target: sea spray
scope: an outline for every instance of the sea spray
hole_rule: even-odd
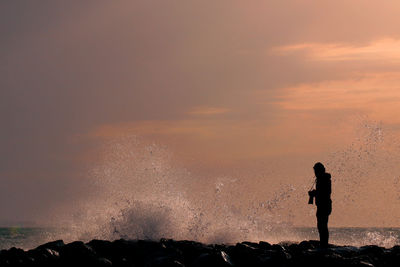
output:
[[[395,140],[395,135],[385,134],[384,126],[380,123],[363,120],[355,129],[355,137],[345,146],[318,158],[286,159],[271,160],[261,169],[255,169],[247,174],[230,174],[204,177],[200,174],[194,173],[178,163],[173,153],[165,146],[145,141],[137,136],[124,136],[116,138],[103,144],[99,161],[92,167],[88,179],[89,183],[87,195],[59,208],[60,213],[52,218],[68,230],[56,236],[68,240],[101,238],[111,240],[120,238],[135,239],[155,239],[164,238],[187,239],[210,243],[230,243],[246,240],[257,241],[262,240],[277,243],[283,240],[298,241],[305,239],[316,239],[318,236],[315,228],[303,228],[315,225],[315,208],[307,204],[307,191],[312,179],[312,165],[318,160],[326,163],[327,169],[333,176],[333,212],[331,218],[331,224],[343,227],[350,226],[342,223],[356,221],[361,216],[365,216],[365,226],[368,226],[368,216],[372,216],[379,208],[378,202],[384,197],[394,206],[400,204],[397,184],[399,183],[398,145]],[[331,243],[359,245],[370,243],[391,246],[398,242],[398,231],[369,231],[340,228],[331,230]],[[370,192],[371,184],[376,191]],[[399,212],[393,212],[393,216],[398,216]],[[370,208],[364,203],[372,203]]]
[[[90,193],[71,207],[66,207],[64,215],[73,215],[56,219],[71,227],[66,236],[69,240],[79,239],[88,240],[92,238],[113,239],[124,238],[135,239],[139,238],[150,239],[168,238],[197,240],[203,242],[236,242],[240,240],[253,240],[271,237],[270,233],[273,228],[281,228],[289,223],[280,213],[296,188],[291,185],[284,184],[273,192],[272,199],[268,200],[260,189],[255,191],[260,184],[251,184],[247,177],[218,176],[212,179],[206,179],[191,173],[183,167],[174,165],[172,154],[165,148],[158,145],[145,143],[135,136],[125,136],[114,140],[104,145],[102,158],[91,172]]]

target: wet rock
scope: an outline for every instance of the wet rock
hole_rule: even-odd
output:
[[[95,266],[100,266],[98,267],[102,266],[106,267],[107,266],[111,266],[113,265],[111,261],[106,258],[103,258],[101,257],[96,259],[92,261],[94,267]]]
[[[214,251],[216,252],[208,253],[204,253],[199,256],[199,257],[190,265],[194,267],[209,266],[218,266],[225,267],[234,266],[231,259],[228,254],[223,251]]]
[[[2,251],[1,256],[2,256],[2,260],[0,260],[1,266],[8,266],[6,265],[13,266],[25,266],[29,264],[32,260],[25,252],[24,250],[17,248],[13,247],[8,250],[4,251]]]
[[[270,243],[262,241],[259,242],[259,247],[262,249],[267,250],[271,249],[272,245]]]
[[[285,251],[285,248],[282,246],[278,244],[274,244],[273,246],[272,244],[271,250],[280,251]]]
[[[352,246],[343,246],[339,247],[335,247],[328,249],[334,252],[343,256],[344,257],[352,257],[356,256],[359,252],[359,248]]]
[[[191,263],[195,261],[201,254],[208,253],[212,253],[213,249],[212,247],[204,245],[204,244],[198,242],[192,241],[182,240],[184,241],[174,241],[173,244],[176,250],[181,252],[183,258],[183,262],[186,263]]]
[[[238,260],[242,261],[243,260],[249,259],[253,257],[259,253],[258,248],[256,248],[250,245],[243,243],[237,243],[235,247],[231,250],[232,254],[236,256],[234,257],[239,259]]]
[[[113,246],[112,242],[103,240],[96,240],[96,239],[91,241],[86,244],[87,245],[93,249],[97,255],[98,255],[105,258],[111,259],[114,254],[115,254],[115,250]]]
[[[65,242],[64,244],[63,240],[57,240],[55,241],[49,242],[39,246],[35,249],[45,249],[47,248],[52,250],[57,251],[59,252],[62,247],[65,246]]]
[[[73,264],[88,264],[86,265],[94,264],[98,265],[98,258],[94,250],[89,246],[80,241],[76,241],[63,246],[60,250],[60,261],[64,264],[68,264],[66,265]]]
[[[141,250],[139,246],[137,241],[120,239],[112,242],[109,258],[113,263],[117,263],[123,266],[129,266],[124,264],[135,262],[138,264],[136,265],[144,264],[143,257],[147,255],[148,252]]]
[[[346,258],[343,264],[348,266],[355,267],[372,267],[376,266],[367,261],[357,258]]]
[[[255,246],[252,242],[251,244],[247,243],[239,243],[229,250],[233,263],[238,266],[264,266],[272,262],[276,259],[280,257],[280,251],[262,249],[259,245]]]
[[[246,246],[256,249],[259,249],[260,247],[261,246],[257,243],[245,241],[240,243],[243,245],[247,245]]]
[[[299,266],[315,267],[319,266],[330,267],[336,266],[377,267],[390,267],[399,266],[400,258],[400,246],[396,246],[390,249],[374,246],[354,247],[350,246],[336,246],[332,245],[327,248],[320,248],[318,241],[304,241],[299,243],[283,242],[272,245],[266,242],[255,243],[246,241],[232,245],[221,244],[209,245],[187,240],[177,241],[170,239],[163,239],[159,241],[143,240],[121,240],[112,241],[95,240],[85,243],[78,241],[66,244],[61,240],[50,242],[28,251],[16,248],[0,251],[0,266],[39,266],[43,267],[52,266],[142,266],[150,267],[163,266],[179,267],[220,266],[235,266],[239,267],[256,266],[301,267]]]
[[[303,241],[299,243],[299,248],[303,250],[308,249],[315,249],[320,247],[320,245],[319,241],[314,240],[310,240],[308,241]]]
[[[146,265],[148,267],[182,267],[184,266],[182,263],[175,259],[171,257],[166,256],[164,257],[158,257],[149,261]]]
[[[387,254],[384,248],[382,247],[374,246],[370,245],[368,246],[364,246],[359,249],[359,253],[364,256],[367,260],[366,262],[377,264],[379,264],[382,262],[385,255],[386,254]]]
[[[40,247],[42,248],[38,248],[31,250],[27,251],[27,254],[30,259],[31,265],[44,266],[51,266],[57,263],[58,262],[60,257],[59,252],[56,251],[48,248]]]

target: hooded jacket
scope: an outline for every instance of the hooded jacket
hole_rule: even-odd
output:
[[[319,177],[317,177],[316,182],[316,193],[315,191],[316,203],[317,207],[330,207],[332,202],[331,199],[331,175],[328,173],[324,173]]]

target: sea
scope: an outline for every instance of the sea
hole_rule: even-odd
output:
[[[330,244],[352,246],[358,247],[368,245],[375,245],[389,248],[400,244],[400,228],[330,228]],[[21,248],[27,250],[32,249],[44,243],[60,239],[63,239],[63,233],[69,229],[43,228],[15,227],[4,227],[0,229],[0,250],[7,249],[14,247]],[[296,227],[291,229],[287,229],[281,233],[275,231],[271,233],[271,238],[257,241],[266,241],[272,243],[279,243],[277,238],[281,238],[281,243],[287,243],[300,242],[304,240],[318,240],[318,234],[317,229],[312,227]],[[70,242],[74,240],[63,240],[66,242]],[[289,237],[292,232],[293,238]],[[256,243],[257,240],[250,240]],[[85,242],[90,240],[81,240]]]
[[[104,145],[98,164],[90,168],[88,179],[84,179],[77,192],[64,202],[58,202],[56,207],[48,208],[46,215],[39,218],[35,225],[49,225],[53,227],[0,227],[0,250],[15,247],[31,249],[50,241],[62,239],[66,243],[78,240],[87,242],[93,239],[114,240],[122,238],[156,240],[163,238],[192,240],[210,244],[231,244],[244,241],[264,241],[275,244],[282,242],[300,242],[304,240],[318,240],[317,227],[295,227],[315,222],[315,206],[309,205],[307,192],[314,181],[312,167],[316,160],[279,158],[249,167],[234,169],[224,172],[211,173],[187,169],[165,146],[147,142],[135,136],[123,136]],[[385,135],[380,123],[363,122],[355,129],[357,138],[348,146],[334,150],[322,160],[332,176],[333,219],[341,225],[393,225],[400,220],[400,215],[394,212],[400,204],[400,163],[399,159],[400,145],[397,136]],[[400,228],[330,227],[330,244],[355,246],[374,245],[389,248],[400,244]],[[352,216],[356,209],[358,216]],[[375,215],[377,209],[380,216]]]

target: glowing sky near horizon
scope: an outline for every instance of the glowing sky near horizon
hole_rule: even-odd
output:
[[[9,204],[0,206],[0,222],[36,220],[38,215],[44,213],[43,203],[61,204],[74,194],[84,173],[93,161],[99,144],[116,137],[131,134],[168,147],[189,170],[199,168],[228,173],[231,166],[247,168],[249,162],[270,160],[279,157],[311,159],[309,169],[313,160],[351,143],[354,137],[354,122],[362,118],[381,123],[387,132],[396,136],[400,133],[399,101],[400,97],[400,4],[397,0],[379,1],[310,1],[176,1],[49,1],[36,2],[26,1],[1,1],[0,6],[0,120],[2,127],[0,133],[0,202]],[[361,221],[348,218],[346,222],[361,225]]]

